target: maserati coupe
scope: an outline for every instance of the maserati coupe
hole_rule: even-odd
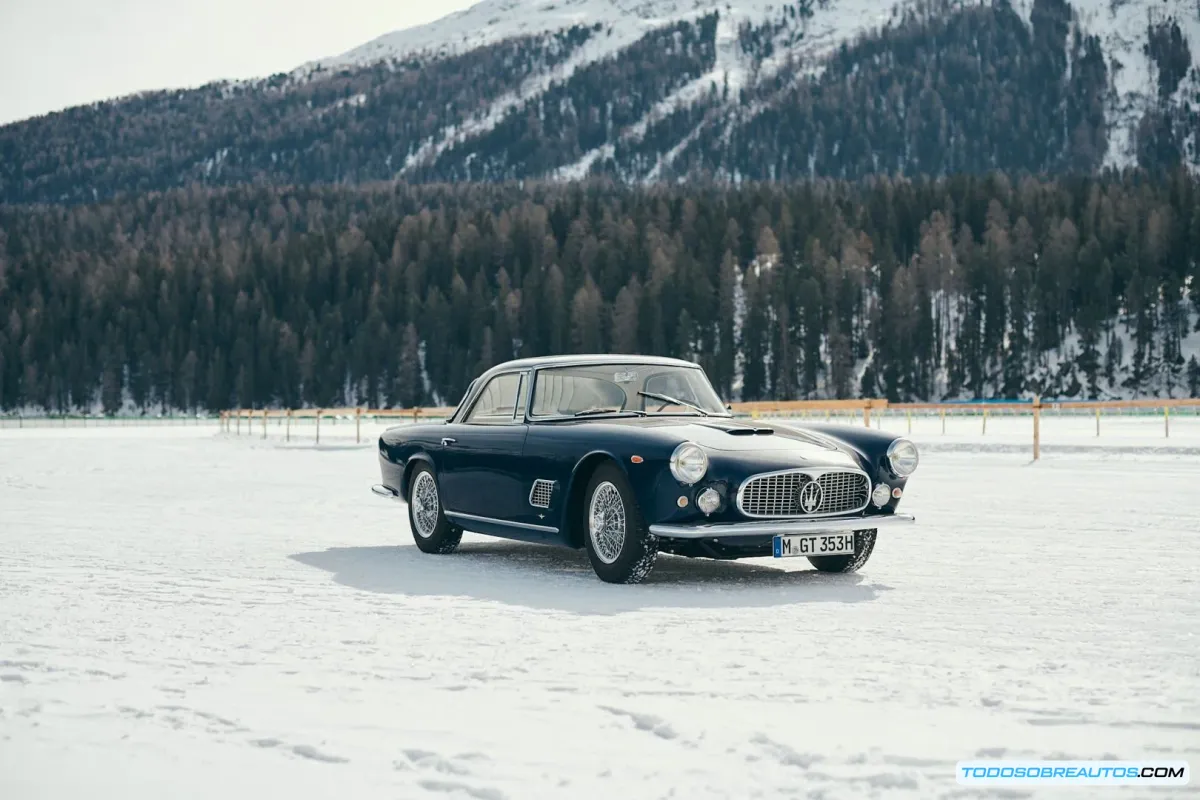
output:
[[[371,488],[376,494],[406,503],[414,543],[424,553],[449,554],[457,548],[465,530],[487,535],[585,549],[597,577],[611,583],[637,583],[649,575],[659,553],[721,559],[805,557],[820,572],[847,573],[861,569],[873,552],[879,530],[916,521],[896,511],[920,456],[912,441],[866,427],[735,419],[698,365],[678,359],[620,355],[583,355],[524,359],[494,366],[472,382],[454,413],[443,422],[409,424],[387,429],[378,442],[382,482]]]

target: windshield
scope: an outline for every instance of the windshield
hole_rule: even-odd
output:
[[[696,367],[644,364],[623,364],[574,366],[539,370],[537,374],[531,413],[535,417],[570,417],[609,412],[644,413],[650,415],[729,415],[702,370]]]

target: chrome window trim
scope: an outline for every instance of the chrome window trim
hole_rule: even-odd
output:
[[[532,370],[521,370],[516,396],[514,402],[513,423],[524,423],[525,412],[527,411]],[[522,406],[522,393],[524,393],[526,402]]]
[[[559,529],[555,527],[516,522],[452,511],[445,509],[442,512],[448,517],[471,521],[483,522],[492,524],[550,533],[558,533]]]
[[[476,395],[472,400],[460,424],[486,426],[501,426],[523,424],[524,420],[518,418],[517,413],[521,392],[525,386],[521,378],[528,378],[530,370],[510,370],[494,374],[486,383],[480,386]],[[470,420],[471,415],[482,398],[482,394],[493,381],[513,375],[518,376],[518,385],[514,397],[514,410],[511,417],[494,417],[496,421],[480,422]]]
[[[860,513],[870,504],[870,497],[874,487],[869,475],[862,469],[839,467],[815,467],[811,468],[794,468],[754,474],[745,479],[739,487],[736,498],[736,507],[743,516],[754,519],[805,520],[845,516]],[[747,487],[755,480],[791,474],[807,474],[814,480],[828,473],[848,473],[862,475],[867,481],[866,501],[860,507],[837,512],[818,514],[763,515],[747,513],[743,507],[743,497]]]

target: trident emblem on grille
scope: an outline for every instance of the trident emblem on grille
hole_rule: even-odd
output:
[[[808,514],[816,512],[821,506],[823,499],[823,490],[817,481],[813,480],[805,484],[799,493],[798,499],[800,508],[803,513]]]

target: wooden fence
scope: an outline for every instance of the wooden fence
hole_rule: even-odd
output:
[[[1028,402],[928,403],[892,403],[881,399],[746,402],[730,404],[730,409],[735,416],[752,418],[825,416],[827,420],[849,416],[853,418],[860,416],[864,425],[870,428],[873,413],[904,414],[911,434],[913,415],[938,413],[945,434],[947,416],[970,414],[982,417],[982,430],[986,435],[988,419],[996,412],[1031,416],[1033,459],[1039,459],[1041,452],[1041,418],[1044,411],[1080,413],[1094,410],[1097,436],[1100,436],[1101,416],[1104,411],[1140,411],[1148,413],[1163,413],[1164,438],[1169,438],[1172,409],[1189,408],[1200,410],[1200,399],[1159,399],[1116,401],[1044,401],[1036,398]],[[286,441],[291,441],[293,421],[315,420],[315,442],[320,443],[322,419],[354,421],[356,442],[362,443],[362,421],[395,420],[409,422],[446,419],[454,412],[452,407],[436,408],[388,409],[353,408],[277,410],[233,410],[220,413],[220,427],[225,432],[252,434],[260,425],[263,439],[268,436],[268,423],[273,420],[283,429]]]

